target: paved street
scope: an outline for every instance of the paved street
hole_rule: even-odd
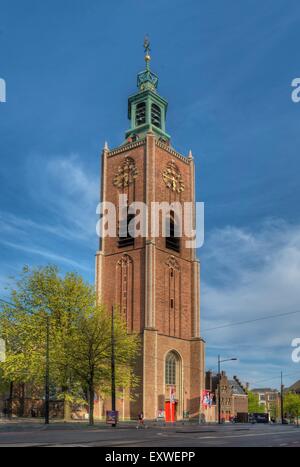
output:
[[[248,446],[283,447],[300,447],[300,429],[292,425],[228,425],[219,427],[214,425],[208,426],[193,426],[159,427],[152,426],[146,429],[138,430],[132,425],[123,425],[115,429],[101,425],[92,428],[82,424],[54,424],[48,427],[32,424],[2,424],[0,426],[0,447],[10,446],[19,447],[37,446],[54,447],[58,446],[91,447],[95,446],[112,447],[174,447],[178,448],[191,447],[213,447],[217,446],[224,447],[239,446],[244,447]]]

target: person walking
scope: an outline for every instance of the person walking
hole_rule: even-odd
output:
[[[144,416],[143,412],[140,412],[138,415],[138,423],[137,428],[138,430],[141,426],[141,428],[145,428],[144,421]]]

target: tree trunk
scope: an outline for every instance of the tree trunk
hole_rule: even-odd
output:
[[[8,418],[11,419],[13,414],[13,398],[14,384],[12,381],[10,384],[9,398],[8,405]]]
[[[66,399],[66,394],[68,394],[69,390],[69,388],[67,384],[63,384],[65,385],[62,385],[61,390],[64,395],[63,408],[63,418],[64,422],[67,422],[71,420],[72,405],[70,401]]]
[[[25,385],[23,382],[20,386],[20,398],[19,413],[19,417],[23,418],[25,415]]]
[[[89,425],[94,425],[94,389],[93,385],[89,385]]]
[[[65,399],[64,402],[64,408],[63,406],[64,412],[64,421],[67,422],[71,420],[72,406],[72,405],[69,401]]]

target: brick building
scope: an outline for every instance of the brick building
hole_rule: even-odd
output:
[[[255,388],[250,391],[257,395],[259,404],[263,409],[264,413],[268,413],[272,418],[276,418],[280,416],[280,394],[277,389],[267,388]]]
[[[248,420],[248,397],[247,392],[245,387],[236,376],[231,380],[229,380],[229,385],[231,386],[232,396],[232,413],[233,417],[241,417],[241,420]],[[244,415],[244,419],[243,417],[242,413]]]
[[[206,372],[206,389],[212,393],[213,397],[213,402],[216,406],[216,422],[218,417],[219,391],[219,382],[220,380],[221,394],[221,419],[228,421],[237,416],[246,419],[246,414],[248,414],[248,398],[247,391],[238,378],[234,375],[233,379],[229,379],[224,371],[221,372],[221,379],[219,375],[211,372]]]
[[[187,413],[192,417],[198,417],[201,391],[204,387],[204,343],[200,334],[200,264],[196,257],[195,249],[187,247],[187,237],[174,234],[177,222],[176,214],[172,210],[159,216],[159,236],[155,236],[149,227],[146,236],[133,237],[128,228],[133,216],[127,211],[119,224],[116,236],[102,238],[96,257],[96,287],[99,300],[110,309],[115,304],[126,319],[128,332],[138,333],[141,339],[142,351],[136,366],[136,373],[140,379],[140,384],[132,395],[134,400],[129,400],[128,394],[118,401],[117,408],[125,418],[136,418],[138,412],[143,411],[146,419],[155,419],[159,411],[164,412],[167,420],[180,419]],[[128,100],[128,114],[131,125],[122,144],[111,151],[106,144],[102,156],[101,200],[118,206],[120,195],[127,195],[128,205],[134,202],[144,202],[149,208],[152,202],[180,203],[195,202],[195,167],[192,153],[187,157],[177,152],[171,145],[169,136],[166,132],[167,101],[157,93],[158,78],[150,69],[150,50],[146,47],[146,70],[138,74],[138,91]],[[170,231],[166,238],[161,233],[166,222],[170,224]],[[153,218],[150,208],[147,214],[148,227],[152,225]],[[120,225],[125,225],[126,236],[120,234]],[[103,411],[111,406],[107,400],[103,406]],[[192,222],[194,228],[195,216],[193,209]]]

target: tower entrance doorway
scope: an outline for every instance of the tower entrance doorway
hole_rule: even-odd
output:
[[[175,422],[177,419],[177,413],[178,403],[177,401],[173,402],[168,401],[166,402],[165,403],[165,421],[168,422]]]

